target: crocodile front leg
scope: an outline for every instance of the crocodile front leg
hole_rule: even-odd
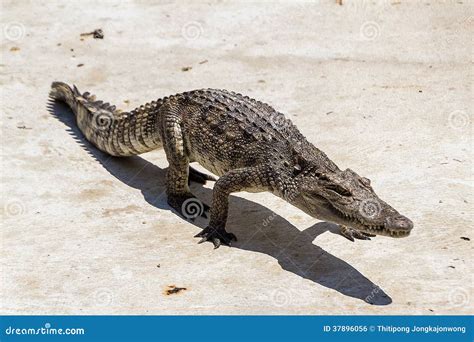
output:
[[[194,237],[202,237],[199,243],[209,241],[213,243],[216,249],[222,244],[230,246],[232,242],[237,240],[235,235],[226,231],[225,227],[228,215],[228,209],[229,205],[228,200],[229,195],[234,192],[245,191],[254,192],[269,191],[269,183],[263,175],[265,175],[265,171],[263,167],[250,167],[231,170],[218,179],[214,186],[212,203],[210,211],[210,221],[208,226],[201,232]]]
[[[340,232],[342,236],[353,242],[355,241],[354,238],[356,239],[365,240],[371,240],[370,238],[375,236],[375,235],[362,232],[359,231],[350,227],[344,226],[345,225],[340,225]]]

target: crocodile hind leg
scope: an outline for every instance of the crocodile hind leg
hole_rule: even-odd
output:
[[[241,191],[257,192],[269,190],[269,183],[264,176],[266,173],[263,167],[250,167],[231,170],[218,179],[214,186],[212,203],[210,211],[210,221],[208,226],[194,237],[202,237],[199,243],[209,241],[213,243],[216,249],[222,244],[230,246],[232,242],[237,240],[235,235],[226,231],[225,227],[228,215],[228,198],[231,193]]]
[[[191,193],[188,185],[189,171],[189,159],[185,152],[184,145],[184,141],[180,123],[181,120],[179,116],[173,113],[163,113],[163,130],[162,132],[164,148],[169,165],[166,181],[166,191],[168,204],[182,216],[188,219],[194,219],[198,216],[207,217],[206,213],[210,207],[202,202]]]

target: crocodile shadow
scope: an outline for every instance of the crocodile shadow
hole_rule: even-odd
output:
[[[275,258],[283,269],[324,286],[335,290],[344,295],[360,299],[370,304],[377,305],[388,305],[393,301],[385,292],[349,264],[327,252],[318,246],[313,244],[313,240],[319,235],[328,231],[338,235],[337,227],[333,224],[322,222],[301,231],[283,218],[267,208],[258,204],[236,196],[230,196],[230,212],[228,224],[228,230],[234,232],[240,240],[231,247],[267,254]],[[82,147],[94,158],[112,175],[129,186],[141,191],[146,201],[158,209],[171,210],[167,203],[164,195],[165,185],[165,170],[160,168],[138,156],[123,158],[112,157],[98,150],[85,139],[77,127],[74,116],[68,107],[60,103],[50,101],[47,108],[52,115],[67,126],[67,130]],[[210,203],[213,191],[199,185],[191,184],[192,191],[206,203]],[[246,216],[253,226],[239,224],[241,216]],[[194,222],[193,224],[203,229],[204,225]]]

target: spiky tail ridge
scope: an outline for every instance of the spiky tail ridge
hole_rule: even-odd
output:
[[[62,82],[53,82],[51,86],[50,96],[54,99],[60,101],[66,102],[73,111],[77,116],[76,110],[77,112],[77,102],[74,95],[74,92],[79,95],[79,92],[74,85],[74,91],[66,84]]]
[[[150,103],[147,107],[143,106],[129,113],[122,112],[109,104],[101,101],[95,101],[95,97],[86,92],[81,94],[75,86],[71,87],[63,82],[53,82],[51,88],[50,96],[55,100],[64,102],[71,108],[75,115],[78,127],[89,141],[99,149],[113,156],[126,156],[135,155],[150,151],[161,146],[161,142],[158,135],[148,121],[153,118],[149,115]]]

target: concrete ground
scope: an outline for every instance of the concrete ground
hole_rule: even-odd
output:
[[[342,6],[329,1],[258,3],[241,2],[163,3],[145,1],[87,2],[40,2],[2,1],[1,80],[2,221],[1,234],[1,314],[472,314],[473,275],[472,258],[473,219],[472,160],[472,70],[473,1],[344,1]],[[48,105],[49,86],[55,79],[75,84],[83,91],[90,91],[126,110],[150,100],[191,89],[207,87],[232,89],[266,102],[288,115],[312,143],[327,153],[342,168],[350,168],[370,178],[379,195],[415,222],[412,235],[404,239],[377,238],[353,243],[338,235],[336,226],[315,220],[269,193],[233,195],[228,229],[240,237],[234,248],[213,249],[211,244],[198,244],[194,236],[206,222],[186,222],[168,209],[164,193],[164,177],[167,164],[163,150],[127,159],[111,159],[84,142],[76,130],[71,112],[62,105]],[[203,187],[193,185],[193,191],[203,200],[210,203],[212,183]],[[102,27],[104,40],[79,35]]]

